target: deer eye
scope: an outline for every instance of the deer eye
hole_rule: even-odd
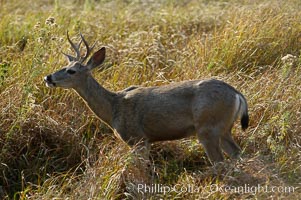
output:
[[[70,74],[75,74],[77,72],[73,70],[68,69],[70,70],[67,70],[67,73]]]

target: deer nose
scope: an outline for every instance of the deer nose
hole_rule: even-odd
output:
[[[48,82],[52,82],[52,80],[51,75],[46,76],[44,77],[44,81]]]

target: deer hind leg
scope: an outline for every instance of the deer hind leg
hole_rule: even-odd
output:
[[[212,165],[219,162],[222,162],[224,159],[220,146],[220,132],[219,132],[216,130],[203,130],[199,129],[197,134],[199,142],[202,144],[209,159]]]
[[[231,135],[231,128],[229,131],[224,134],[221,135],[221,146],[224,152],[231,158],[235,158],[239,157],[241,150],[239,146],[233,139]]]

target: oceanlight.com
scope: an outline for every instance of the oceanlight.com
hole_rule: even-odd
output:
[[[139,193],[143,193],[144,194],[148,193],[157,194],[162,193],[160,194],[175,193],[198,193],[202,192],[213,193],[217,192],[222,193],[228,193],[247,194],[251,194],[255,195],[255,194],[263,192],[264,193],[291,193],[295,192],[296,189],[297,191],[297,187],[289,186],[262,186],[259,184],[255,186],[253,185],[245,184],[241,186],[222,186],[214,184],[208,186],[202,187],[196,187],[192,185],[185,185],[177,184],[173,186],[168,186],[161,184],[153,184],[149,185],[145,184],[138,184],[135,186],[135,190]]]

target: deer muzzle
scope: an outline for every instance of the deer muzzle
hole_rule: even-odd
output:
[[[52,80],[52,76],[50,75],[46,76],[45,75],[44,80],[45,82],[47,87],[55,87],[56,85]]]

